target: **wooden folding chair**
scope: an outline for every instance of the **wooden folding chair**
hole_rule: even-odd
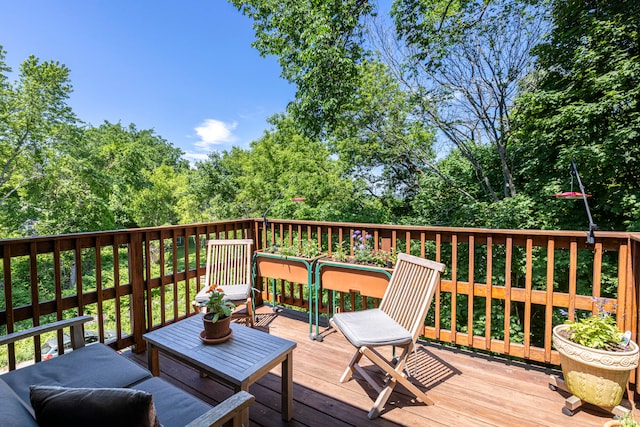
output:
[[[237,307],[232,314],[232,318],[248,318],[251,326],[255,325],[252,291],[252,278],[251,269],[253,240],[247,239],[236,239],[216,240],[207,240],[206,270],[203,288],[196,295],[193,305],[196,311],[206,311],[205,303],[208,299],[211,287],[222,288],[225,295],[225,299],[234,303]]]
[[[445,268],[444,264],[405,254],[399,254],[397,263],[379,308],[353,312],[336,313],[330,320],[331,325],[341,332],[357,350],[340,380],[342,382],[348,381],[356,370],[379,394],[368,415],[369,419],[377,418],[398,382],[405,387],[421,401],[428,405],[434,404],[427,396],[410,381],[405,371],[408,357],[415,348],[415,344],[424,328],[424,321],[442,272]],[[358,363],[364,355],[386,374],[385,385],[381,387]],[[389,360],[379,353],[374,347],[393,346],[395,350],[400,349],[401,353]]]

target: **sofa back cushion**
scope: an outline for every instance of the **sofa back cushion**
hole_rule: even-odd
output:
[[[30,411],[27,407],[27,403],[23,402],[7,384],[0,379],[0,424],[5,427],[37,427],[38,425]]]
[[[69,388],[53,386],[30,386],[30,398],[37,422],[40,427],[83,427],[87,426],[98,427],[108,427],[112,426],[125,427],[158,427],[159,423],[155,411],[152,395],[140,390],[121,388]]]
[[[48,385],[68,387],[113,388],[127,387],[151,376],[150,372],[119,354],[109,347],[102,344],[94,344],[73,351],[46,361],[8,372],[0,376],[16,393],[24,402],[29,402],[29,385]]]

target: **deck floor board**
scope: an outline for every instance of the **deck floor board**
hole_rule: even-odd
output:
[[[589,405],[580,408],[572,418],[561,413],[566,394],[548,389],[548,377],[556,370],[471,352],[434,343],[421,342],[417,353],[409,360],[408,367],[416,374],[414,383],[425,391],[436,404],[430,407],[415,401],[405,389],[398,385],[379,419],[370,421],[366,418],[376,393],[365,382],[356,378],[343,384],[338,380],[355,351],[341,335],[332,331],[323,332],[324,342],[310,341],[307,319],[302,313],[283,312],[275,314],[266,306],[259,309],[259,328],[267,332],[299,343],[293,354],[294,384],[294,418],[288,425],[280,417],[280,368],[276,368],[249,388],[257,398],[249,411],[252,426],[383,426],[519,426],[601,426],[613,416]],[[197,371],[161,355],[160,364],[161,376],[205,401],[215,404],[232,394],[231,389],[207,378],[201,378]],[[129,357],[146,367],[146,355],[129,353]]]

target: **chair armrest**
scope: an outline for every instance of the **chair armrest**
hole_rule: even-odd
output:
[[[5,345],[13,343],[20,340],[40,335],[46,332],[62,329],[66,327],[70,327],[70,335],[73,349],[79,348],[84,346],[84,340],[82,328],[83,324],[93,319],[92,316],[78,316],[73,318],[54,322],[34,327],[21,331],[11,333],[0,337],[0,345]]]
[[[255,397],[247,392],[243,391],[239,391],[196,419],[190,423],[185,427],[214,427],[221,426],[229,421],[233,419],[237,421],[232,425],[241,425],[242,411],[248,408],[248,406],[254,402]]]

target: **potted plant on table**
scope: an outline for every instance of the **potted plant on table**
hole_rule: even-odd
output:
[[[630,333],[623,333],[618,330],[614,317],[605,308],[607,303],[606,299],[594,299],[597,305],[597,313],[579,320],[555,326],[553,330],[553,343],[560,355],[561,366],[567,390],[581,400],[612,411],[621,402],[629,377],[630,371],[638,367],[638,345],[630,339]],[[573,414],[569,411],[562,410],[569,415]]]
[[[223,339],[229,336],[231,332],[230,328],[231,314],[235,306],[231,301],[225,300],[224,290],[216,285],[210,287],[209,299],[206,301],[207,313],[203,316],[204,328],[204,338],[207,340],[218,340]]]

